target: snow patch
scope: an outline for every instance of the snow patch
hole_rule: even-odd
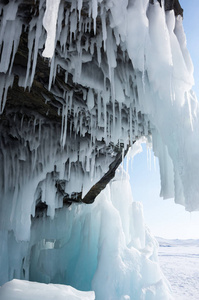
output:
[[[79,291],[69,286],[54,284],[45,284],[36,282],[24,281],[15,279],[3,285],[0,289],[0,296],[1,300],[42,300],[44,299],[49,300],[53,299],[62,300],[94,300],[95,298],[94,292],[87,292]]]

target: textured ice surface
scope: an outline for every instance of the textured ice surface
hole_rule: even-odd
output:
[[[61,104],[62,124],[60,142],[63,148],[67,149],[67,129],[68,115],[73,111],[75,115],[73,131],[84,137],[87,132],[92,136],[86,147],[87,156],[82,154],[92,177],[94,164],[92,154],[92,144],[103,139],[107,146],[111,142],[115,144],[122,139],[125,147],[141,136],[152,135],[154,153],[159,159],[161,178],[161,195],[165,198],[174,197],[176,202],[182,204],[189,211],[198,210],[199,188],[197,182],[199,167],[198,149],[199,145],[198,138],[199,131],[198,110],[198,104],[195,96],[191,89],[194,82],[193,77],[193,66],[186,45],[181,16],[175,17],[174,11],[165,11],[156,0],[153,5],[146,0],[136,0],[131,3],[112,0],[107,2],[103,1],[74,1],[65,7],[64,2],[47,0],[41,0],[38,17],[31,20],[28,30],[28,59],[26,75],[19,73],[18,85],[31,88],[35,73],[38,54],[44,48],[42,55],[50,59],[49,89],[61,100]],[[13,83],[12,69],[14,56],[17,50],[22,27],[22,21],[17,14],[19,2],[10,2],[5,5],[1,5],[2,19],[0,34],[0,40],[2,44],[2,53],[0,63],[1,78],[0,91],[0,111],[4,110],[8,89]],[[83,95],[85,117],[88,123],[87,129],[83,126],[82,108],[75,104],[75,97],[72,92],[64,90],[62,95],[58,90],[52,88],[60,66],[65,74],[65,81],[68,82],[68,74],[72,75],[73,82],[79,86]],[[83,184],[84,193],[88,190]],[[60,55],[54,55],[56,49]],[[124,115],[124,110],[128,112],[128,116]]]
[[[44,299],[49,300],[53,299],[60,300],[94,300],[95,298],[94,292],[82,292],[75,289],[69,286],[48,284],[49,285],[40,283],[18,280],[15,279],[11,281],[0,287],[0,299],[3,300],[42,300]]]
[[[165,275],[169,281],[171,285],[173,295],[175,299],[179,299],[186,300],[188,299],[193,300],[197,300],[199,297],[199,288],[198,284],[199,276],[199,240],[167,240],[158,238],[160,246],[159,251],[159,257],[160,265]]]
[[[96,199],[92,205],[74,204],[69,208],[57,210],[53,220],[49,217],[32,219],[30,243],[17,243],[13,235],[8,235],[9,244],[12,245],[13,253],[9,255],[10,265],[7,280],[15,273],[15,277],[47,283],[60,283],[70,285],[80,290],[94,290],[98,300],[109,299],[123,299],[127,296],[131,299],[163,299],[171,299],[170,289],[159,267],[157,259],[157,243],[145,226],[141,203],[133,201],[128,176],[125,171],[120,168],[112,182],[107,187]],[[5,272],[2,276],[6,282]]]

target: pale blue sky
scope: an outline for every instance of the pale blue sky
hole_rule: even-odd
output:
[[[169,238],[195,238],[199,239],[199,212],[190,213],[185,211],[183,206],[175,204],[173,199],[165,200],[159,197],[160,187],[160,180],[159,176],[158,161],[156,164],[156,172],[153,163],[153,156],[152,159],[152,166],[151,171],[147,165],[147,154],[146,147],[144,144],[144,151],[140,154],[136,155],[132,167],[129,171],[130,171],[133,195],[135,201],[140,201],[143,203],[145,219],[146,223],[154,235]],[[184,10],[184,21],[183,19],[184,28],[187,38],[187,45],[193,61],[195,72],[194,70],[195,84],[194,89],[199,100],[199,22],[199,0],[181,0],[180,3]]]
[[[184,207],[178,204],[175,204],[173,199],[164,200],[159,197],[160,189],[160,179],[158,162],[156,158],[156,168],[155,170],[153,153],[151,153],[151,170],[149,167],[147,161],[147,154],[146,145],[143,143],[143,152],[136,155],[131,167],[129,167],[130,179],[134,201],[141,201],[143,204],[144,215],[146,224],[154,235],[166,238],[172,238],[186,239],[190,238],[199,239],[199,212],[194,212],[190,213],[185,211]]]

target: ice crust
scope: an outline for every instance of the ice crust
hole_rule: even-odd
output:
[[[24,281],[15,279],[3,285],[0,289],[0,296],[1,300],[42,300],[44,299],[49,300],[53,299],[62,300],[95,300],[94,292],[82,292],[75,289],[69,286],[63,285],[54,285],[50,284],[48,285],[36,282]]]
[[[13,65],[23,27],[23,20],[18,15],[18,7],[22,1],[16,0],[0,6],[1,17],[0,38],[0,114],[5,108],[8,88],[12,86],[15,74],[18,76],[18,86],[31,89],[35,73],[38,55],[48,58],[50,63],[48,88],[59,103],[58,112],[62,117],[62,127],[53,124],[46,126],[43,118],[36,113],[30,121],[16,115],[13,121],[22,125],[11,128],[11,135],[21,141],[16,148],[12,148],[2,129],[4,140],[0,141],[0,158],[2,162],[0,188],[1,195],[0,226],[0,235],[2,242],[0,246],[0,284],[15,278],[38,280],[45,282],[61,282],[72,285],[79,289],[94,289],[99,300],[110,299],[170,299],[168,288],[157,265],[156,244],[144,225],[140,204],[134,203],[124,191],[129,188],[125,180],[113,183],[98,198],[92,206],[74,205],[69,208],[62,208],[63,200],[57,193],[56,182],[62,179],[65,183],[64,192],[71,194],[75,191],[85,194],[107,171],[116,154],[112,145],[123,143],[125,148],[144,135],[152,145],[154,153],[159,159],[161,180],[161,197],[166,198],[174,197],[175,201],[190,211],[199,209],[199,187],[198,183],[199,171],[199,140],[198,105],[196,97],[191,90],[194,83],[193,76],[193,66],[187,49],[181,16],[175,17],[173,11],[165,12],[156,0],[153,5],[147,0],[122,1],[116,0],[73,1],[65,8],[66,1],[40,0],[38,14],[32,18],[28,27],[28,61],[25,75]],[[54,83],[60,68],[65,72],[65,82],[68,83],[68,74],[72,75],[73,83],[78,85],[82,94],[82,108],[77,101],[73,91],[57,89]],[[35,208],[39,199],[48,206],[47,217],[35,218]],[[68,117],[72,111],[74,115],[74,124],[68,129]],[[104,154],[103,160],[97,153]],[[102,141],[107,147],[105,152]]]

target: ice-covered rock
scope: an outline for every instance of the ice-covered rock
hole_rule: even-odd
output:
[[[182,11],[177,1],[160,1],[136,0],[130,1],[108,0],[74,0],[49,0],[31,1],[16,0],[1,2],[0,7],[0,123],[0,235],[2,242],[0,246],[1,267],[0,272],[1,283],[16,278],[69,283],[84,282],[95,290],[100,299],[110,299],[114,296],[133,299],[134,295],[148,299],[167,299],[165,284],[157,264],[151,257],[155,250],[154,241],[146,244],[146,233],[139,204],[132,203],[131,216],[124,220],[129,203],[112,204],[111,196],[101,194],[92,207],[81,204],[69,206],[72,202],[92,202],[113,176],[118,163],[135,141],[142,137],[152,144],[153,150],[159,160],[161,180],[161,195],[165,198],[173,197],[189,211],[199,209],[199,188],[197,179],[199,175],[199,128],[197,99],[191,90],[193,83],[193,66],[187,49],[182,20]],[[92,244],[93,261],[88,262],[88,278],[83,272],[81,280],[78,276],[84,265],[87,245],[95,234]],[[111,271],[112,266],[116,266],[117,279]],[[101,289],[98,285],[102,281],[107,288]],[[135,289],[130,288],[130,282],[135,282]],[[107,277],[102,277],[105,265]],[[106,252],[111,252],[111,260]],[[112,231],[106,232],[109,225]]]

